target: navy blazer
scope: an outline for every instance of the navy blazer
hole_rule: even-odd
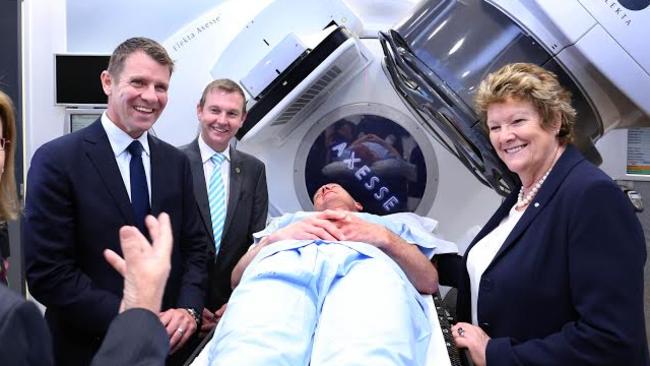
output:
[[[487,365],[650,365],[644,322],[644,266],[646,255],[644,233],[628,199],[610,178],[590,163],[573,146],[569,145],[554,167],[538,193],[483,274],[479,285],[478,310],[479,326],[491,337],[486,350]],[[471,323],[469,278],[466,269],[467,255],[475,243],[493,230],[507,215],[517,198],[517,191],[510,194],[470,245],[463,259],[462,275],[459,287],[457,312],[459,320]]]
[[[105,260],[102,253],[107,247],[121,254],[118,231],[121,226],[134,224],[133,212],[128,195],[107,136],[99,120],[85,129],[63,136],[41,146],[33,156],[28,175],[23,231],[27,279],[33,296],[47,307],[46,318],[53,336],[55,357],[66,364],[87,364],[99,345],[113,318],[117,315],[123,286],[123,279]],[[198,312],[202,311],[205,288],[206,244],[208,239],[201,227],[194,201],[191,173],[188,160],[179,150],[149,134],[151,169],[151,211],[155,216],[164,211],[171,216],[174,244],[171,261],[172,265],[163,300],[163,310],[170,308],[193,308]]]
[[[214,238],[212,234],[212,226],[203,165],[197,139],[181,148],[189,159],[193,176],[195,197],[203,226],[211,240],[208,246],[209,260],[209,273],[206,307],[214,312],[227,302],[232,292],[230,279],[232,271],[239,260],[246,252],[253,242],[252,234],[265,228],[268,210],[268,195],[264,163],[251,155],[238,151],[234,148],[230,148],[230,165],[229,194],[226,217],[219,254],[215,256]]]

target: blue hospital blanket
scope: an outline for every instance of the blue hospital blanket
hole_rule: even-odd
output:
[[[283,240],[265,246],[248,266],[230,300],[228,309],[218,325],[214,336],[204,350],[208,352],[197,364],[226,365],[236,361],[249,365],[306,365],[329,359],[325,364],[358,364],[371,361],[377,365],[423,365],[431,332],[430,325],[432,316],[426,303],[399,266],[381,250],[370,244],[350,241],[331,242],[320,240]],[[429,258],[436,254],[457,252],[454,244],[435,237],[431,232],[437,222],[411,214],[401,213],[383,216],[361,213],[351,213],[369,222],[384,226],[408,242],[415,244]],[[276,218],[262,231],[255,234],[256,242],[275,231],[317,213],[299,212]],[[355,321],[362,325],[342,332],[337,328]],[[329,312],[319,312],[329,298]],[[352,353],[346,351],[350,342],[355,342]],[[339,288],[335,297],[329,297],[333,288]],[[382,300],[374,299],[373,293],[383,295]],[[348,273],[353,274],[350,280],[338,281],[349,277]]]

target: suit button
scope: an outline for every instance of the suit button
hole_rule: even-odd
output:
[[[489,278],[483,278],[485,277],[481,278],[480,289],[481,290],[486,291],[490,291],[492,290],[494,286],[493,281]]]

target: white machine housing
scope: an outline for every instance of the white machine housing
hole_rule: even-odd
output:
[[[560,2],[537,0],[512,1],[508,0],[487,0],[513,19],[546,47],[563,65],[579,84],[583,86],[602,118],[605,131],[614,128],[625,128],[641,125],[650,126],[650,51],[645,41],[650,25],[650,6],[637,10],[628,9],[618,1],[569,0]]]
[[[212,79],[226,77],[240,81],[250,95],[249,107],[253,106],[277,75],[293,67],[292,63],[312,51],[317,43],[331,31],[326,29],[333,24],[345,26],[354,36],[347,41],[265,114],[241,137],[237,147],[256,156],[266,163],[272,215],[311,207],[304,181],[306,157],[310,146],[335,116],[363,111],[379,114],[404,127],[423,150],[429,175],[426,189],[416,212],[440,220],[440,232],[448,239],[459,241],[461,245],[472,235],[472,228],[483,223],[499,203],[499,196],[482,184],[429,132],[425,123],[417,118],[389,79],[379,41],[368,29],[390,30],[400,21],[387,15],[383,24],[374,16],[367,28],[363,11],[377,5],[372,2],[359,0],[300,1],[296,0],[223,2],[164,42],[178,65],[166,114],[156,126],[156,134],[177,144],[187,143],[196,134],[191,128],[180,131],[166,121],[196,120],[193,109],[186,107],[197,101],[199,95],[188,96],[187,90],[199,90]],[[592,141],[611,128],[648,125],[650,105],[648,75],[649,55],[634,38],[634,34],[644,34],[648,10],[628,11],[625,19],[612,19],[616,13],[608,6],[616,1],[602,2],[572,0],[559,3],[544,1],[512,1],[484,0],[510,18],[541,45],[556,60],[579,87],[598,116],[598,136],[588,136]],[[412,1],[392,1],[390,6],[421,11]],[[434,4],[464,6],[466,2],[443,0]],[[339,69],[338,75],[332,76],[332,68]],[[216,18],[220,22],[207,27]],[[448,49],[450,54],[460,50]],[[482,3],[476,0],[467,3]]]

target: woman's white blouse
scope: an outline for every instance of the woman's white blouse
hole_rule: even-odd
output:
[[[518,212],[515,208],[514,204],[509,213],[494,230],[485,236],[470,249],[466,265],[470,280],[471,296],[471,306],[472,324],[478,325],[477,313],[478,293],[481,277],[484,272],[496,255],[508,236],[525,211]]]

